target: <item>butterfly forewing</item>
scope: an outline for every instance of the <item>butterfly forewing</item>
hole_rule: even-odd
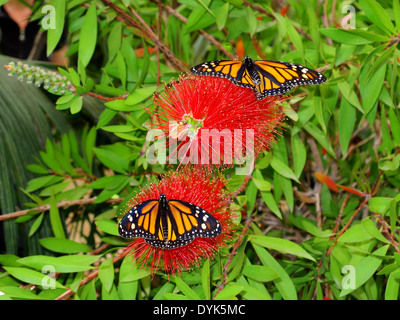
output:
[[[127,238],[131,238],[140,237],[146,239],[159,239],[160,235],[160,229],[162,229],[162,224],[159,213],[159,208],[160,204],[158,199],[151,199],[153,200],[148,200],[141,203],[129,210],[127,214],[122,218],[119,224],[119,233],[121,237]]]

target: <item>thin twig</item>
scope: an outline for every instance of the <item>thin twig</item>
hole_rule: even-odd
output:
[[[98,269],[91,273],[80,282],[79,287],[80,287],[84,285],[90,281],[98,276]],[[63,300],[68,298],[74,294],[74,292],[70,289],[69,289],[55,299],[56,300]],[[124,250],[119,254],[114,257],[112,263],[113,261],[113,264],[120,260],[128,254],[129,252],[128,250]]]
[[[203,35],[206,39],[214,45],[230,59],[233,60],[235,59],[235,56],[231,53],[219,42],[211,35],[202,29],[201,28],[198,32]],[[183,16],[172,8],[168,6],[161,4],[162,8],[167,12],[177,18],[185,24],[187,23],[187,18]],[[154,2],[157,0],[151,0]]]
[[[25,210],[23,210],[11,213],[0,215],[0,221],[2,221],[15,218],[26,215],[31,211],[36,210],[43,212],[50,210],[51,205],[44,205],[42,206],[41,206]],[[77,205],[88,204],[94,203],[96,201],[97,197],[92,197],[92,198],[76,200],[66,201],[62,201],[57,203],[57,207],[59,208],[61,207],[65,207]],[[105,202],[110,203],[118,203],[122,202],[125,198],[117,198],[115,199],[109,199]]]
[[[228,258],[228,260],[224,267],[222,283],[219,285],[217,290],[213,298],[214,299],[218,294],[225,286],[228,280],[228,273],[230,264],[232,261],[239,247],[242,243],[249,228],[253,220],[250,215],[248,216],[245,224],[242,231],[237,240],[234,244],[232,248],[232,250]]]

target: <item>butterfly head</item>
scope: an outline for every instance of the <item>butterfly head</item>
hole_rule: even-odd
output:
[[[168,201],[166,195],[163,193],[161,193],[159,198],[159,202],[162,208],[166,208],[168,204]]]
[[[242,62],[248,67],[253,65],[253,60],[250,58],[246,56],[245,56]]]

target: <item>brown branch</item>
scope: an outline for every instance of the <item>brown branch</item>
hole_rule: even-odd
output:
[[[0,215],[0,221],[2,221],[26,215],[31,211],[33,210],[37,210],[43,212],[50,210],[50,205],[44,205],[42,206],[41,206],[25,210],[23,210],[11,213]],[[62,201],[57,203],[58,208],[62,207],[66,207],[76,205],[90,204],[95,202],[94,201],[98,198],[96,197],[92,197],[92,198],[76,200],[66,201]],[[116,199],[110,199],[105,202],[109,203],[118,203],[122,202],[125,198],[118,198]]]
[[[343,228],[338,234],[335,240],[332,245],[329,249],[326,254],[328,256],[330,256],[331,252],[338,241],[339,239],[348,228],[353,220],[362,208],[367,204],[369,200],[369,196],[367,196],[361,204],[357,208],[352,216]]]
[[[218,41],[211,35],[202,29],[201,28],[198,32],[203,35],[206,39],[214,45],[230,59],[233,60],[235,59],[235,56],[231,53]],[[187,23],[187,18],[183,16],[172,8],[168,6],[161,4],[162,8],[167,12],[177,18],[185,24]],[[151,0],[154,2],[157,0]]]
[[[124,10],[108,0],[102,0],[106,5],[118,13],[118,19],[123,22],[127,25],[138,29],[144,34],[146,38],[153,42],[156,47],[163,52],[165,56],[172,64],[176,70],[182,72],[186,71],[189,68],[182,62],[170,51],[168,47],[159,40],[158,37],[152,30],[135,10],[131,7],[128,8],[135,16],[140,22],[140,24],[136,21],[126,12]]]
[[[83,286],[84,285],[93,279],[95,279],[98,275],[98,269],[91,273],[80,282],[79,287]],[[75,293],[70,289],[69,289],[55,299],[56,300],[63,300],[68,298],[72,296]],[[129,250],[124,250],[124,251],[117,255],[113,258],[113,264],[120,260],[124,257],[129,253]]]

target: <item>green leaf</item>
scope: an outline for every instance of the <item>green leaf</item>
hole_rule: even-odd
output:
[[[394,199],[387,197],[371,197],[368,203],[369,205],[369,211],[378,213],[379,214],[385,214],[388,209],[389,209],[391,202]]]
[[[231,299],[235,297],[241,292],[242,292],[244,288],[245,287],[239,284],[230,284],[226,286],[215,296],[214,300],[224,300]]]
[[[127,174],[129,170],[129,161],[119,156],[119,155],[112,151],[98,148],[93,148],[94,151],[99,160],[107,167],[115,171],[120,173]]]
[[[71,114],[75,114],[80,112],[82,108],[83,104],[83,97],[81,96],[76,96],[76,99],[73,99],[73,100],[70,106],[70,110]]]
[[[304,60],[304,50],[302,40],[299,34],[293,25],[293,24],[287,16],[285,16],[286,24],[287,31],[290,38],[294,46],[297,50],[302,58],[303,62]]]
[[[47,280],[50,276],[45,273],[41,273],[37,271],[31,269],[19,267],[4,267],[4,269],[17,279],[30,284],[38,285],[42,286],[43,284],[47,284]],[[54,284],[55,288],[65,288],[63,285],[54,279],[52,279],[52,283]]]
[[[322,145],[321,146],[325,148],[325,149],[332,157],[336,159],[336,156],[334,151],[329,140],[328,136],[313,124],[314,123],[308,122],[304,127],[304,128],[310,135],[314,137],[314,139],[318,141],[318,143]]]
[[[113,286],[114,280],[114,268],[112,258],[107,258],[109,259],[104,260],[100,266],[98,271],[98,275],[106,291],[110,292]]]
[[[371,111],[375,104],[378,98],[385,79],[386,69],[387,64],[382,64],[376,72],[372,74],[364,81],[360,87],[360,91],[362,99],[362,107],[366,115]],[[365,67],[369,67],[368,65]]]
[[[362,226],[361,224],[356,224],[343,233],[341,237],[338,240],[338,242],[350,243],[357,242],[362,242],[370,240],[372,237]]]
[[[105,219],[103,220],[99,220],[95,221],[97,227],[104,232],[117,236],[119,236],[117,223],[116,222],[112,220]]]
[[[180,278],[179,277],[175,277],[174,279],[176,284],[179,289],[188,299],[193,300],[201,300],[199,296]]]
[[[297,178],[299,178],[301,174],[306,163],[307,155],[306,149],[304,145],[299,136],[299,135],[295,134],[297,135],[292,136],[291,139],[292,154],[293,160],[294,173]]]
[[[373,237],[385,243],[389,243],[390,245],[390,241],[386,239],[378,229],[373,221],[369,218],[366,218],[361,221],[361,223],[363,228]]]
[[[229,4],[228,2],[226,3],[220,7],[215,9],[214,12],[216,18],[216,22],[218,29],[218,30],[222,30],[224,28],[227,21],[229,10]]]
[[[30,288],[24,289],[14,286],[0,286],[0,292],[2,292],[7,296],[14,298],[28,300],[43,300],[45,299],[35,294],[30,291],[31,290]]]
[[[314,261],[316,260],[306,251],[302,247],[295,243],[291,241],[284,239],[266,236],[252,235],[248,239],[253,243],[261,246],[267,248],[278,251],[282,253],[296,255],[296,256],[305,258]]]
[[[51,251],[52,251],[60,253],[74,253],[89,252],[91,251],[90,247],[85,244],[76,242],[68,239],[54,238],[44,238],[39,240],[40,244],[45,248]]]
[[[400,285],[400,280],[398,276],[400,275],[400,271],[398,268],[396,271],[391,273],[388,278],[387,280],[385,292],[385,300],[398,300]]]
[[[59,210],[55,199],[53,195],[50,198],[50,221],[53,232],[55,237],[58,238],[64,238],[65,240],[65,234],[63,225],[61,221]]]
[[[246,277],[262,282],[267,282],[278,279],[279,275],[273,268],[265,266],[253,265],[245,265],[242,272]]]
[[[141,102],[153,95],[157,88],[157,86],[150,86],[143,88],[139,88],[129,95],[125,101],[125,105],[129,106],[136,105]]]
[[[57,45],[60,40],[64,30],[65,14],[66,0],[52,0],[49,4],[54,9],[47,12],[47,14],[42,20],[42,25],[44,28],[44,24],[49,24],[49,28],[47,30],[47,56],[50,56],[51,54],[57,46]],[[52,21],[55,24],[52,27]]]
[[[375,25],[388,35],[392,35],[396,33],[395,27],[394,27],[388,14],[377,1],[371,0],[360,0],[359,2],[362,9],[366,15],[372,22]]]
[[[390,41],[390,38],[377,34],[361,30],[347,30],[336,28],[330,28],[332,29],[326,28],[328,29],[318,29],[322,34],[328,37],[337,42],[346,44],[351,45],[363,45],[372,43],[377,42],[383,42]]]
[[[297,182],[298,183],[300,183],[292,169],[285,164],[284,162],[277,158],[278,157],[273,156],[270,163],[272,168],[279,174],[286,178],[291,179]],[[264,191],[270,191],[268,190],[261,190]]]
[[[97,38],[97,22],[96,3],[97,2],[93,1],[88,9],[84,18],[80,32],[79,46],[78,55],[79,59],[85,68],[87,67],[93,55],[95,49]]]
[[[126,87],[127,73],[126,64],[123,56],[121,52],[122,51],[118,51],[117,58],[117,62],[119,77],[121,81],[122,85],[122,86],[126,91]]]
[[[90,270],[94,268],[89,264],[91,264],[100,258],[100,255],[69,255],[57,257],[46,256],[40,255],[31,256],[19,259],[18,262],[24,265],[38,270],[42,270],[44,266],[50,265],[54,267],[56,273],[61,273],[80,272]]]
[[[267,250],[263,248],[252,242],[254,248],[256,253],[263,265],[270,267],[275,270],[278,274],[280,278],[273,280],[276,287],[279,291],[282,296],[285,300],[298,300],[296,289],[292,280],[283,267],[279,263],[279,262],[274,259],[272,255],[269,254]]]
[[[393,8],[394,20],[396,24],[397,31],[399,31],[400,33],[400,2],[397,0],[393,0]]]
[[[386,245],[376,250],[371,254],[363,259],[361,261],[356,267],[355,265],[355,272],[354,270],[356,276],[355,281],[355,288],[349,288],[343,289],[340,293],[340,297],[346,296],[352,292],[356,289],[361,287],[364,284],[371,278],[382,263],[383,257],[386,253],[390,245]]]
[[[345,99],[341,99],[340,105],[339,120],[339,138],[342,154],[344,157],[347,153],[348,149],[355,125],[356,119],[356,111],[354,107],[350,105],[350,103]]]
[[[43,220],[44,214],[44,212],[37,217],[31,226],[28,235],[28,237],[30,237],[37,231],[41,224]]]
[[[210,300],[211,296],[210,285],[210,264],[209,259],[206,259],[203,265],[202,270],[201,277],[202,275],[202,285],[206,300]]]
[[[133,255],[127,255],[124,259],[121,265],[120,269],[119,278],[119,282],[132,282],[143,278],[146,277],[151,274],[151,272],[149,268],[144,269],[137,265],[135,258]]]

